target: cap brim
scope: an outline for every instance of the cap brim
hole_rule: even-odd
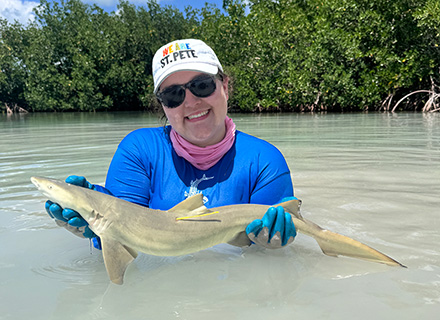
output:
[[[158,90],[160,86],[167,77],[174,73],[181,71],[193,71],[216,75],[218,72],[219,67],[217,65],[197,62],[198,63],[181,63],[169,68],[165,74],[160,76],[158,80],[154,89],[154,95]]]

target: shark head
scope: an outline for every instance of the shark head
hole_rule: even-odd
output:
[[[44,195],[50,200],[56,203],[65,202],[65,200],[71,197],[71,193],[67,191],[69,184],[57,180],[40,177],[31,177],[31,181],[42,193]]]

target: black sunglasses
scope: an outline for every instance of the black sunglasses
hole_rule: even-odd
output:
[[[216,85],[215,78],[222,78],[218,75],[214,76],[210,75],[203,75],[198,77],[197,77],[185,84],[179,85],[172,85],[157,93],[156,96],[161,103],[165,106],[169,108],[175,108],[181,105],[185,99],[186,95],[186,89],[190,89],[191,93],[198,97],[203,98],[207,97],[211,95],[216,91]]]

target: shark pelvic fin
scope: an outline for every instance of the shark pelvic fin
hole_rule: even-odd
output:
[[[241,231],[243,232],[238,233],[233,239],[228,242],[228,244],[239,247],[247,247],[251,245],[251,243],[252,243],[247,234],[246,231]]]
[[[137,257],[137,254],[134,250],[123,245],[119,242],[111,238],[101,237],[103,257],[104,261],[110,280],[114,283],[119,285],[123,283],[123,279],[126,269],[131,262]]]

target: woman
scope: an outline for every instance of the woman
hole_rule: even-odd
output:
[[[67,182],[98,190],[137,204],[156,209],[167,210],[195,193],[203,193],[205,204],[208,208],[231,204],[252,203],[273,205],[293,196],[293,188],[289,170],[285,160],[279,151],[269,143],[236,130],[233,121],[227,117],[228,80],[214,51],[201,40],[185,39],[169,43],[158,50],[153,59],[154,92],[164,111],[170,125],[164,128],[146,128],[137,130],[127,135],[120,144],[112,160],[107,176],[105,188],[90,184],[84,177],[72,176],[66,178]],[[282,207],[271,207],[263,217],[252,222],[246,229],[249,239],[247,246],[253,242],[268,248],[279,248],[291,243],[297,234],[289,213],[285,213]],[[78,235],[96,239],[86,222],[75,212],[48,201],[46,207],[49,214],[57,219],[58,223]],[[100,247],[98,238],[94,246]]]

